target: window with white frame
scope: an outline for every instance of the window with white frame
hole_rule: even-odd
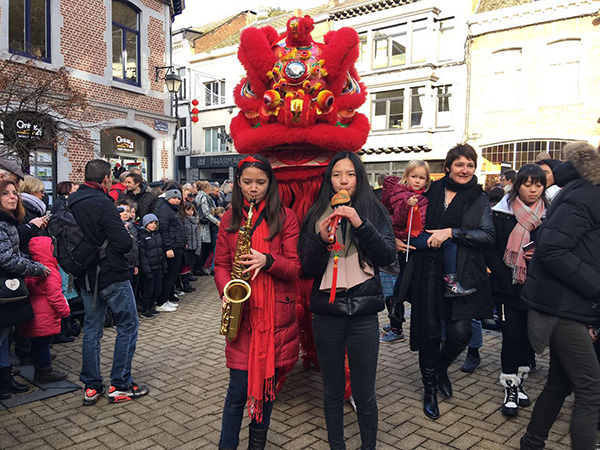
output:
[[[411,95],[410,108],[410,116],[411,118],[410,127],[414,128],[422,126],[423,108],[423,101],[425,93],[425,86],[419,86],[410,88]]]
[[[187,118],[185,117],[181,117],[180,119],[179,117],[179,122],[180,126],[178,134],[178,141],[177,145],[180,151],[181,150],[187,148],[188,148],[188,137]]]
[[[581,46],[581,41],[578,39],[568,39],[549,43],[547,46],[547,70],[544,76],[545,89],[543,90],[546,103],[557,104],[566,104],[578,102],[580,96],[579,87],[579,70]]]
[[[206,106],[211,106],[223,104],[225,103],[225,80],[220,80],[207,83],[205,83],[205,102]]]
[[[424,19],[413,22],[411,53],[411,61],[413,64],[425,62],[427,50],[431,45],[428,39],[427,24],[427,20]]]
[[[436,86],[437,93],[436,95],[437,99],[436,122],[436,127],[449,127],[451,124],[451,98],[452,96],[451,85]]]
[[[187,70],[186,68],[181,68],[177,71],[179,72],[179,77],[180,77],[182,81],[177,95],[178,95],[179,100],[187,100],[188,85]]]
[[[359,57],[356,63],[356,67],[358,71],[368,70],[368,61],[367,42],[368,38],[366,33],[360,33],[359,36]]]
[[[455,55],[455,35],[456,37],[454,22],[455,22],[453,18],[449,18],[447,19],[443,19],[439,21],[438,48],[438,61],[445,61],[452,60]]]
[[[216,153],[225,152],[226,149],[224,140],[222,140],[220,136],[224,135],[225,131],[225,127],[212,127],[210,128],[204,128],[205,148],[205,153]]]
[[[403,129],[404,113],[404,89],[399,89],[388,91],[375,93],[371,95],[372,103],[372,118],[371,122],[373,130],[395,129],[399,130]]]
[[[374,51],[373,52],[373,68],[375,69],[403,65],[406,63],[407,31],[409,25],[405,23],[396,26],[380,29],[374,31],[373,40]]]
[[[497,51],[491,55],[492,81],[488,89],[491,95],[490,102],[492,109],[512,109],[520,107],[522,84],[522,48],[512,48]]]
[[[138,67],[139,63],[140,45],[140,11],[132,5],[124,0],[112,0],[112,57],[113,61],[112,65],[113,79],[135,85],[140,85],[140,79]]]

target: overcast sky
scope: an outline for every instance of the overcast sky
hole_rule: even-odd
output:
[[[327,3],[327,0],[223,0],[219,1],[199,0],[185,0],[186,7],[181,15],[177,16],[173,24],[173,30],[201,25],[226,17],[245,10],[251,10],[257,12],[261,6],[279,7],[283,10],[292,10],[296,8],[300,8],[305,10],[315,6]]]

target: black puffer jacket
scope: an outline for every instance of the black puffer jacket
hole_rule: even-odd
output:
[[[337,292],[334,304],[329,304],[329,293],[320,291],[319,287],[330,257],[327,243],[323,242],[318,233],[303,230],[298,246],[304,276],[314,278],[310,302],[310,310],[314,313],[332,315],[358,315],[375,314],[384,309],[385,305],[378,270],[374,277],[344,292]],[[392,264],[396,257],[395,240],[390,219],[382,208],[381,213],[377,219],[377,223],[373,224],[369,220],[362,218],[363,224],[357,228],[352,228],[352,232],[366,252],[375,269]],[[378,207],[373,210],[379,212]]]
[[[496,234],[496,241],[493,247],[485,249],[484,254],[487,267],[491,270],[491,280],[492,297],[494,302],[507,305],[519,309],[527,309],[528,307],[521,299],[522,284],[512,284],[512,270],[504,263],[503,259],[504,255],[510,235],[517,223],[517,221],[512,210],[507,201],[508,197],[506,196],[492,209],[492,213]],[[539,228],[530,231],[531,241],[536,241],[537,233]]]
[[[98,283],[99,291],[114,282],[125,281],[129,279],[129,272],[128,263],[124,255],[132,249],[133,240],[125,228],[112,199],[108,194],[89,186],[83,184],[76,192],[69,196],[68,203],[72,213],[87,239],[97,247],[101,247],[104,241],[108,239],[106,250],[106,257],[100,261],[100,273]],[[95,268],[88,273],[89,287],[93,288],[95,281]],[[87,290],[87,286],[78,278],[77,283],[81,289]]]
[[[197,216],[187,216],[184,222],[185,236],[187,245],[186,250],[195,251],[201,248],[201,231],[199,227],[199,221]]]
[[[130,269],[137,267],[139,267],[139,258],[138,235],[138,228],[132,222],[128,222],[127,230],[131,237],[133,242],[132,249],[125,256],[128,262],[128,265]]]
[[[545,314],[571,319],[587,324],[600,325],[600,153],[588,144],[578,142],[569,145],[563,149],[568,161],[557,167],[554,173],[556,182],[563,189],[554,199],[547,213],[547,218],[538,233],[537,247],[529,267],[528,276],[522,292],[522,297],[531,307]]]
[[[159,219],[159,231],[162,237],[164,251],[175,250],[183,250],[186,245],[185,234],[183,220],[179,212],[179,206],[169,204],[165,199],[159,197],[154,204],[154,213]]]
[[[14,217],[0,210],[0,269],[5,276],[43,276],[44,266],[40,263],[34,262],[20,254],[19,247],[19,234],[16,227],[18,222]],[[10,326],[23,322],[33,317],[33,311],[29,299],[24,300],[0,304],[0,328],[4,328]]]
[[[142,228],[139,232],[139,259],[140,269],[143,275],[147,277],[155,270],[167,270],[166,260],[165,251],[162,244],[162,238],[159,231],[152,232]]]
[[[155,194],[152,191],[148,184],[144,182],[140,186],[141,191],[137,194],[135,194],[126,190],[120,193],[117,200],[126,199],[131,200],[135,202],[137,206],[136,215],[141,219],[148,213],[152,212],[153,206],[157,198]]]

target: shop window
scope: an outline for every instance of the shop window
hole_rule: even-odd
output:
[[[225,143],[222,137],[225,133],[225,127],[213,127],[204,129],[205,145],[205,153],[216,153],[225,152],[226,148]]]
[[[9,5],[9,52],[41,60],[46,62],[50,62],[50,0],[10,0]]]
[[[225,103],[225,81],[217,81],[205,83],[205,100],[206,106],[220,105]]]
[[[380,92],[372,95],[373,110],[372,119],[372,126],[373,130],[397,129],[401,130],[403,128],[404,112],[404,89],[400,89],[390,91]]]
[[[128,3],[118,0],[112,0],[112,37],[113,79],[135,85],[140,85],[139,65],[140,43],[140,12],[134,7]]]

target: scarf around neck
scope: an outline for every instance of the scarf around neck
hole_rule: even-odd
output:
[[[352,240],[350,224],[344,219],[336,231],[336,240],[345,247],[339,251],[338,270],[336,286],[336,292],[340,292],[345,291],[366,281],[374,276],[374,271],[372,267],[365,264],[361,266],[358,250]],[[334,254],[331,250],[326,269],[323,275],[319,290],[330,294],[333,282]],[[315,223],[315,228],[316,234],[320,232],[318,224],[324,219],[332,214],[333,210],[329,204],[321,216]]]
[[[540,199],[530,207],[524,204],[518,196],[511,202],[511,207],[517,222],[509,237],[503,259],[504,263],[512,270],[512,284],[524,284],[527,274],[527,268],[523,246],[531,241],[530,233],[542,224],[541,219],[545,211],[545,205],[542,199]]]
[[[272,276],[262,269],[254,280],[249,280],[252,289],[249,301],[249,315],[251,334],[248,361],[248,383],[247,406],[250,417],[258,422],[262,422],[264,401],[274,401],[275,393],[275,342],[274,338],[275,322],[275,291]],[[270,233],[267,220],[260,220],[264,213],[266,202],[264,200],[254,207],[253,219],[252,248],[261,253],[270,253],[268,237]],[[247,219],[246,207],[250,205],[244,200],[244,224]]]
[[[44,215],[47,209],[45,203],[41,200],[33,195],[28,193],[22,192],[20,195],[23,201],[34,208],[38,211],[40,216]]]
[[[475,175],[468,183],[462,184],[457,183],[447,175],[432,184],[430,189],[424,194],[429,200],[426,218],[426,228],[430,230],[436,229],[453,228],[460,228],[462,224],[464,213],[468,205],[472,204],[483,191],[482,187],[478,183],[477,177]],[[456,195],[448,206],[445,209],[445,200],[446,190],[456,192]]]

